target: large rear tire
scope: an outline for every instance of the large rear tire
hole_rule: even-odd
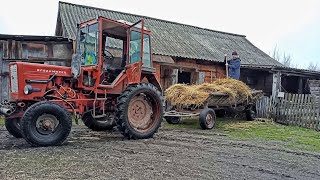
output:
[[[62,144],[66,139],[71,131],[72,123],[72,117],[70,113],[61,105],[53,102],[44,101],[40,102],[34,104],[28,108],[23,117],[21,123],[21,131],[23,136],[30,145],[34,146],[53,146]]]
[[[94,131],[99,131],[112,130],[114,126],[116,126],[115,120],[114,119],[114,115],[110,113],[105,117],[96,119],[97,118],[93,118],[91,112],[87,112],[89,113],[85,113],[82,117],[82,120],[85,125],[90,129]]]
[[[131,85],[126,88],[119,97],[118,100],[116,116],[116,120],[118,128],[125,137],[129,139],[144,139],[151,138],[157,131],[161,124],[163,116],[163,99],[160,92],[156,87],[151,84],[145,83],[135,85]]]
[[[5,121],[5,126],[8,132],[13,136],[17,138],[22,138],[21,130],[20,129],[20,118],[16,118],[10,119],[6,118]]]

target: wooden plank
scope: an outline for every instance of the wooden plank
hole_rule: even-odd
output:
[[[304,117],[304,112],[305,106],[304,108],[305,104],[305,96],[307,95],[303,94],[302,94],[301,98],[300,109],[299,107],[300,118],[298,122],[297,123],[298,126],[302,126],[302,122]]]
[[[291,102],[292,104],[290,110],[291,110],[290,115],[291,113],[290,120],[290,124],[293,125],[297,118],[297,113],[296,111],[297,107],[298,95],[296,94],[292,94],[292,98]]]
[[[280,98],[281,102],[281,106],[279,110],[280,110],[280,116],[281,118],[280,117],[281,122],[286,123],[287,123],[286,114],[286,107],[287,103],[286,99],[286,95],[285,94],[284,98]]]
[[[292,109],[293,113],[293,118],[291,120],[291,124],[295,124],[292,122],[296,122],[298,118],[297,113],[298,103],[299,99],[298,98],[298,94],[294,94],[293,97],[294,97],[293,100],[293,105]]]
[[[307,111],[305,118],[306,124],[305,122],[305,127],[309,127],[310,123],[310,102],[309,104],[310,100],[310,95],[307,95],[306,109]]]
[[[292,104],[293,106],[292,101],[294,97],[293,94],[288,94],[287,99],[287,103],[286,107],[284,107],[286,110],[287,111],[286,120],[288,123],[288,124],[292,124],[292,118],[290,117],[292,114]]]
[[[317,125],[316,116],[316,110],[315,106],[316,106],[315,100],[315,96],[312,96],[311,100],[311,104],[312,108],[311,107],[312,115],[311,113],[312,121],[312,128],[315,129],[316,129]]]
[[[294,125],[298,125],[302,118],[303,118],[301,113],[301,109],[303,106],[304,102],[302,96],[302,94],[298,94],[298,99],[296,109],[297,118],[294,124]]]

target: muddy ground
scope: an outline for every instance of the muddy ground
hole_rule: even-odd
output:
[[[22,139],[16,139],[7,133],[4,128],[0,126],[0,179],[304,179],[320,179],[320,155],[307,152],[298,152],[281,148],[274,142],[242,141],[226,137],[223,133],[213,130],[209,131],[184,129],[170,129],[162,128],[153,139],[128,141],[123,139],[116,129],[110,132],[92,132],[81,126],[76,126],[67,142],[63,146],[55,147],[35,148],[31,147]]]

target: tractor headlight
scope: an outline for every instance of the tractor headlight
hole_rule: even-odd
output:
[[[33,89],[31,85],[26,85],[24,88],[24,94],[27,95],[31,94]]]

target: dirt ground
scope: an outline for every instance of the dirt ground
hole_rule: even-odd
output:
[[[116,130],[109,132],[92,132],[82,126],[76,126],[67,142],[63,146],[38,148],[31,147],[22,139],[16,139],[7,133],[4,128],[0,126],[0,179],[304,179],[320,179],[320,155],[307,152],[300,152],[284,149],[272,142],[242,141],[230,138],[215,130],[204,131],[199,129],[170,129],[162,128],[153,139],[126,141]]]

